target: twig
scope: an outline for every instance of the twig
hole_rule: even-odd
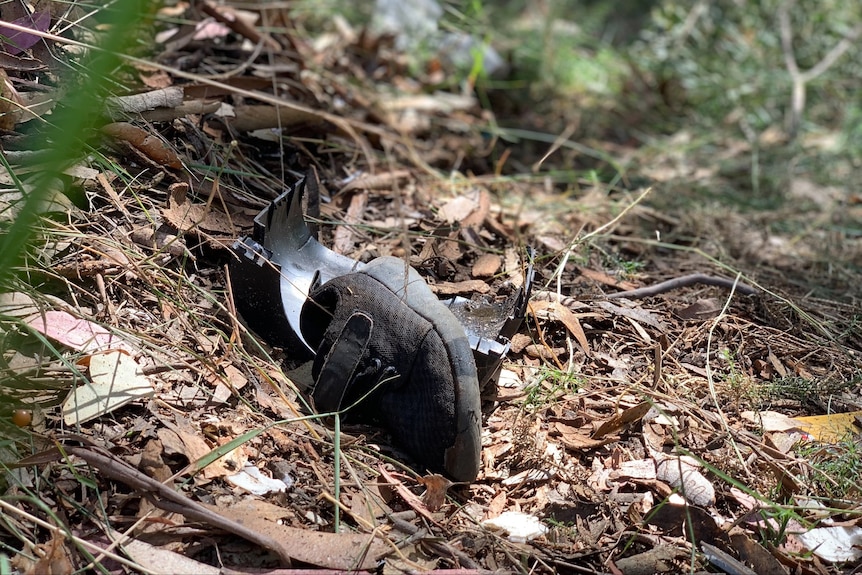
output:
[[[577,129],[580,121],[576,121],[567,125],[563,131],[553,143],[543,157],[534,163],[531,167],[531,172],[535,173],[539,171],[545,160],[558,150],[572,135]]]
[[[457,559],[461,566],[467,569],[458,570],[436,571],[434,572],[466,573],[487,573],[487,571],[481,570],[477,564],[468,556],[463,552],[453,547],[447,542],[443,540],[429,539],[424,539],[423,543],[432,549],[439,555]],[[399,530],[411,536],[417,534],[420,530],[420,528],[405,520],[401,519],[389,513],[388,518],[393,525]]]
[[[276,553],[286,567],[291,565],[291,557],[279,542],[266,535],[259,533],[225,517],[214,511],[192,500],[141,472],[101,448],[65,446],[64,450],[68,453],[79,457],[98,470],[102,476],[122,482],[148,498],[156,507],[171,512],[181,514],[190,519],[203,522],[258,544]]]
[[[826,72],[854,43],[862,34],[862,23],[858,24],[827,53],[818,63],[804,72],[800,71],[794,55],[792,43],[793,36],[790,18],[790,11],[796,0],[786,0],[778,6],[778,17],[782,49],[786,68],[792,80],[792,88],[791,105],[788,111],[787,120],[787,130],[791,139],[796,137],[806,101],[806,84]]]
[[[617,299],[622,298],[637,299],[650,297],[682,287],[698,284],[710,285],[734,290],[743,295],[754,295],[760,292],[756,288],[732,279],[698,273],[675,278],[641,288],[614,293],[605,296],[606,299]]]
[[[556,277],[557,293],[561,295],[561,284],[563,272],[576,246],[588,240],[592,237],[605,232],[614,226],[626,216],[628,212],[643,201],[652,190],[652,186],[645,190],[632,202],[623,209],[618,215],[595,230],[581,237],[575,237],[569,244],[561,260],[553,274],[552,279]]]
[[[262,43],[266,44],[268,48],[277,51],[282,51],[282,46],[275,39],[266,34],[262,34],[236,15],[234,12],[228,10],[220,11],[208,2],[201,3],[201,11],[229,28],[234,32],[248,39],[255,44]]]
[[[64,537],[76,544],[94,553],[98,553],[132,569],[142,573],[150,574],[154,572],[148,570],[133,561],[104,549],[98,545],[73,535],[62,528],[42,520],[25,511],[14,506],[1,499],[0,500],[0,507],[6,513],[18,515],[53,533]]]
[[[709,392],[726,433],[728,437],[732,437],[730,426],[719,401],[715,385],[715,380],[713,376],[712,361],[712,350],[713,336],[720,323],[726,316],[733,294],[739,285],[739,279],[741,274],[738,274],[731,288],[731,293],[725,301],[723,308],[718,316],[714,318],[709,328],[707,337],[706,356],[707,360],[705,366]],[[742,455],[738,445],[732,441],[731,444],[743,469],[748,470],[745,459]]]
[[[675,41],[675,47],[678,51],[683,46],[690,36],[702,14],[705,13],[708,3],[704,0],[702,0],[695,4],[687,15],[680,32]]]
[[[333,440],[334,460],[334,467],[333,471],[334,479],[334,497],[335,501],[340,502],[341,498],[341,486],[340,482],[341,468],[341,432],[340,415],[337,411],[334,415],[334,436]],[[341,509],[340,505],[335,505],[334,512],[333,528],[336,535],[340,530],[340,515]]]
[[[533,317],[534,318],[536,330],[541,344],[549,351],[552,358],[561,372],[566,371],[564,367],[546,341],[536,313],[531,303],[528,303],[528,309]]]

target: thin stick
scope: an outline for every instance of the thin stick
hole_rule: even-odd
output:
[[[561,280],[564,269],[570,258],[572,253],[577,245],[586,241],[592,237],[602,233],[614,226],[626,216],[630,210],[643,201],[652,190],[651,186],[643,192],[631,203],[624,208],[618,215],[608,222],[591,232],[579,238],[574,238],[569,244],[564,255],[551,278],[556,277],[557,289],[558,294],[562,294],[561,285]]]
[[[340,415],[337,411],[334,416],[334,497],[337,502],[340,502],[340,469],[341,465],[340,432]],[[340,505],[335,505],[334,514],[334,533],[340,533]]]
[[[792,86],[791,106],[788,111],[787,128],[791,138],[795,138],[797,133],[806,102],[806,84],[824,73],[848,50],[852,47],[862,34],[862,23],[858,24],[827,53],[821,60],[808,70],[800,71],[795,56],[792,44],[792,27],[790,19],[790,9],[795,4],[795,0],[786,0],[778,6],[778,19],[782,50],[787,71],[791,78]]]
[[[709,392],[726,433],[729,438],[733,437],[727,418],[724,413],[720,404],[715,384],[714,371],[712,367],[713,362],[711,358],[714,332],[722,320],[726,317],[729,306],[741,275],[741,273],[736,276],[736,280],[731,287],[731,292],[726,299],[721,313],[713,320],[708,331],[706,354],[706,363],[705,365]],[[731,445],[739,460],[743,469],[748,470],[745,459],[742,455],[736,442],[731,440]]]
[[[715,286],[734,290],[743,295],[754,295],[760,292],[756,288],[732,279],[697,273],[674,278],[652,285],[632,290],[624,291],[606,295],[604,299],[614,299],[625,298],[636,299],[650,297],[685,286],[700,284]]]
[[[145,573],[155,573],[146,569],[137,563],[129,560],[115,553],[110,552],[97,545],[70,534],[63,529],[42,520],[0,499],[0,507],[7,512],[21,516],[30,521],[56,534],[58,534],[83,547],[93,552],[105,556],[131,568],[134,570]]]

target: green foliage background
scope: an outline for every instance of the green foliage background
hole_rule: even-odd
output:
[[[38,222],[40,207],[52,191],[52,187],[63,171],[84,154],[87,140],[100,121],[103,100],[108,94],[107,89],[121,64],[120,54],[128,52],[153,4],[145,0],[120,0],[102,12],[105,34],[101,37],[98,49],[88,53],[65,81],[78,88],[68,90],[64,99],[48,117],[40,136],[45,154],[39,158],[39,163],[22,167],[21,171],[30,175],[16,178],[14,168],[6,164],[6,168],[16,179],[18,190],[25,199],[13,221],[0,221],[0,289],[22,263],[22,257]]]

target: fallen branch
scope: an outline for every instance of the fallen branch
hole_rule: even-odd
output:
[[[760,292],[756,288],[732,279],[697,273],[675,278],[646,287],[614,293],[605,296],[606,299],[617,299],[622,298],[637,299],[650,297],[686,286],[700,284],[732,289],[742,295],[754,295]]]
[[[782,48],[786,68],[791,77],[792,85],[791,105],[787,115],[787,127],[788,135],[792,140],[796,137],[806,101],[806,84],[827,71],[862,35],[862,22],[859,23],[843,38],[816,64],[806,71],[800,71],[796,61],[792,44],[793,36],[790,18],[790,9],[795,4],[795,0],[787,0],[779,5],[778,16]]]

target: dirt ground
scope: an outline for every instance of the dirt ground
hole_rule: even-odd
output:
[[[712,157],[686,153],[691,135],[681,131],[653,147],[609,137],[584,140],[576,118],[549,105],[546,113],[483,108],[474,94],[435,91],[442,69],[410,70],[389,40],[341,24],[337,32],[310,39],[270,10],[272,37],[223,16],[189,9],[172,40],[158,42],[149,63],[129,62],[125,72],[133,90],[111,102],[125,109],[100,130],[99,152],[76,166],[67,186],[71,197],[46,220],[25,273],[25,312],[2,315],[5,463],[1,540],[12,569],[22,573],[238,573],[375,572],[514,573],[853,573],[854,563],[812,552],[811,533],[840,527],[859,545],[858,445],[790,418],[862,410],[860,295],[862,197],[855,190],[819,185],[812,175],[788,166],[781,203],[756,209],[735,197],[751,161],[752,144],[728,139]],[[482,462],[478,480],[464,485],[415,467],[386,430],[310,417],[287,369],[292,359],[251,332],[237,314],[228,270],[235,240],[252,233],[254,216],[308,173],[321,182],[320,242],[360,262],[389,254],[409,261],[441,297],[457,295],[480,302],[502,302],[524,282],[527,247],[535,249],[533,296],[497,383],[483,391]],[[96,380],[98,369],[108,369],[117,400],[88,419],[61,405],[71,389]],[[550,142],[517,141],[489,126],[514,126],[551,133]],[[762,143],[761,155],[780,163],[787,143],[780,138]],[[99,348],[71,341],[82,329],[101,342]],[[194,22],[216,27],[208,37],[196,33]],[[655,292],[618,294],[657,285]],[[26,410],[32,421],[10,421]]]

